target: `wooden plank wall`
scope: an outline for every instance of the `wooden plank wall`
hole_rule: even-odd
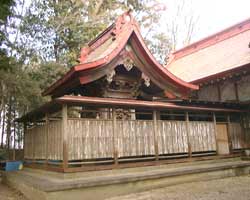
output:
[[[153,121],[149,120],[130,120],[122,121],[118,120],[117,122],[118,140],[118,157],[138,156],[155,155],[154,144],[153,125]]]
[[[229,130],[232,143],[232,148],[235,149],[240,149],[244,148],[244,134],[242,130],[241,125],[240,123],[230,123],[229,127],[230,131]]]
[[[61,125],[61,121],[50,121],[48,124],[38,125],[27,130],[25,134],[25,139],[24,158],[27,159],[46,159],[46,130],[48,130],[48,159],[53,160],[62,160],[62,146]]]
[[[112,120],[97,120],[91,119],[87,120],[81,119],[69,119],[68,122],[68,129],[70,132],[68,135],[68,142],[69,160],[85,159],[106,158],[113,157],[113,145],[112,124]]]
[[[61,121],[53,121],[48,123],[49,127],[48,128],[49,132],[48,133],[48,159],[51,160],[62,160],[63,158],[63,146],[62,142]]]
[[[158,133],[157,138],[158,140],[159,154],[166,154],[183,153],[187,153],[188,151],[188,144],[187,135],[186,122],[184,121],[158,121]]]
[[[112,120],[94,120],[90,119],[80,120],[72,120],[68,120],[68,127],[70,131],[68,144],[69,148],[69,160],[91,159],[102,158],[112,158],[114,149],[113,145],[112,124]],[[118,156],[119,157],[144,156],[155,155],[153,128],[153,121],[149,120],[117,120]],[[158,120],[157,123],[158,131],[157,138],[159,153],[160,154],[188,153],[188,145],[186,125],[186,121],[164,121]],[[215,133],[214,129],[213,122],[190,122],[190,138],[193,151],[196,152],[216,151]]]
[[[192,152],[212,151],[216,151],[216,145],[215,128],[213,122],[194,121],[191,121],[190,124],[190,140]]]
[[[69,160],[78,160],[104,158],[114,158],[114,138],[112,126],[112,120],[82,119],[68,119],[68,156]],[[199,152],[216,151],[215,131],[213,122],[193,121],[189,121],[189,137],[185,121],[173,121],[157,120],[157,133],[156,138],[158,145],[158,149],[159,155],[182,153],[188,153],[188,136],[190,141],[192,152]],[[152,120],[117,120],[117,141],[118,157],[144,156],[155,155],[154,136],[154,126]],[[25,137],[25,159],[46,159],[46,128],[48,128],[48,160],[62,160],[62,146],[61,121],[51,121],[47,124],[41,125],[27,130]],[[234,150],[235,149],[243,148],[241,141],[242,135],[241,127],[239,123],[231,123],[230,130]]]

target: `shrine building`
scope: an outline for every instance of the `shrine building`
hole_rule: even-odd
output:
[[[24,159],[27,166],[63,172],[72,172],[158,164],[162,164],[173,159],[177,160],[211,158],[239,156],[242,151],[250,146],[250,51],[249,47],[250,37],[250,19],[243,22],[177,51],[170,55],[166,66],[161,65],[150,52],[145,43],[140,32],[140,28],[130,12],[126,12],[81,50],[79,64],[73,67],[62,77],[43,92],[43,96],[51,96],[51,101],[17,119],[24,124]]]

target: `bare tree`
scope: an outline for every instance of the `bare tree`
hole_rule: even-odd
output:
[[[172,9],[169,16],[168,15],[169,19],[166,20],[167,30],[168,36],[170,37],[172,49],[170,50],[175,51],[177,48],[182,47],[187,45],[191,42],[194,35],[198,27],[199,16],[197,15],[193,6],[192,0],[188,1],[182,0],[176,0],[174,6],[170,9]]]

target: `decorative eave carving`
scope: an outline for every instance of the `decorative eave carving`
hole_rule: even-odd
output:
[[[114,80],[113,79],[114,75],[116,74],[115,70],[112,70],[109,74],[108,73],[106,78],[109,84],[110,83]]]
[[[150,85],[150,79],[147,75],[146,76],[143,72],[141,77],[144,81],[144,83],[148,88]]]
[[[127,71],[129,71],[133,68],[134,64],[133,60],[132,60],[129,58],[125,58],[123,62],[123,65]]]

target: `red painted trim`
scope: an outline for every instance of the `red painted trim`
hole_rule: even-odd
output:
[[[170,99],[175,99],[176,97],[174,94],[169,91],[164,91],[165,96]]]
[[[125,19],[124,16],[130,13],[126,13],[119,18],[118,17],[117,24],[120,27],[112,26],[111,25],[108,29],[98,36],[97,40],[93,40],[90,44],[92,45],[99,40],[106,34],[111,32],[110,31],[115,28],[115,39],[118,45],[110,54],[105,57],[92,62],[80,64],[74,67],[63,77],[56,82],[41,94],[45,95],[49,95],[53,93],[56,89],[65,83],[65,82],[74,77],[75,72],[83,71],[103,66],[107,64],[117,56],[118,56],[127,43],[132,33],[132,37],[136,36],[135,39],[140,47],[142,54],[145,56],[149,63],[152,63],[152,67],[154,66],[157,71],[162,74],[163,77],[168,80],[182,88],[182,90],[196,90],[200,87],[183,81],[175,76],[157,62],[153,56],[148,49],[139,31],[138,25],[130,14],[130,21],[123,24]],[[83,59],[86,59],[87,56],[83,56]],[[110,27],[114,27],[112,29]]]
[[[72,67],[65,75],[58,80],[45,90],[42,93],[43,96],[49,95],[58,87],[65,82],[70,78],[71,78],[75,71],[74,67]]]
[[[67,96],[60,97],[55,99],[54,101],[60,103],[72,103],[100,105],[107,106],[118,106],[137,107],[141,107],[155,109],[159,108],[172,109],[186,110],[199,111],[205,111],[212,112],[210,111],[219,112],[244,112],[244,111],[236,109],[216,108],[211,107],[195,106],[187,106],[179,105],[174,103],[166,102],[149,101],[135,100],[127,99],[107,98],[90,97],[82,96],[71,96],[65,95]]]
[[[193,81],[191,83],[195,84],[199,84],[203,83],[217,79],[221,79],[221,78],[230,76],[232,74],[234,75],[235,73],[239,73],[243,71],[250,71],[250,64],[246,64],[248,65],[245,65],[233,68],[234,69],[227,70],[219,73],[204,77],[205,78],[201,78]]]
[[[56,82],[42,93],[42,95],[48,95],[52,94],[55,89],[71,78],[75,72],[92,69],[107,64],[115,57],[120,53],[125,46],[127,42],[127,41],[132,33],[132,30],[128,27],[126,32],[120,35],[124,35],[126,37],[120,37],[124,39],[122,40],[121,40],[119,44],[110,54],[105,57],[95,61],[87,63],[80,64],[74,67],[72,67],[70,71],[63,77]]]
[[[112,24],[102,32],[95,38],[88,43],[89,48],[90,47],[94,47],[92,46],[98,41],[100,40],[98,39],[101,39],[106,36],[109,32],[112,32],[110,31],[114,28],[115,24],[114,23]]]
[[[213,45],[222,41],[230,38],[234,36],[244,32],[248,30],[250,30],[250,19],[248,19],[244,21],[225,29],[219,32],[200,40],[189,45],[176,51],[173,53],[174,59],[175,60],[179,59],[180,58],[193,53],[200,50]]]
[[[173,74],[168,70],[161,65],[161,64],[157,62],[153,55],[151,54],[144,41],[140,33],[136,27],[134,30],[135,35],[137,36],[137,40],[140,41],[136,44],[138,44],[143,48],[139,48],[141,49],[141,53],[145,55],[145,57],[146,57],[150,58],[146,60],[150,61],[154,65],[157,70],[158,68],[158,72],[162,74],[166,78],[173,82],[178,84],[180,87],[184,87],[187,89],[198,90],[199,88],[199,86],[192,84],[186,82],[182,80]],[[142,52],[143,50],[144,52],[144,53]]]

